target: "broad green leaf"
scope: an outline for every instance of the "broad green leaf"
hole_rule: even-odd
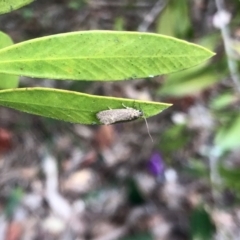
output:
[[[8,46],[13,45],[13,42],[11,38],[6,34],[0,31],[0,49],[1,49]]]
[[[217,44],[218,44],[221,39],[221,35],[219,33],[213,32],[213,33],[206,35],[199,39],[197,39],[196,43],[208,49],[213,50],[215,49]]]
[[[0,89],[3,89],[14,88],[18,87],[19,79],[17,76],[13,75],[6,74],[0,73]],[[13,43],[12,39],[7,35],[4,33],[0,31],[0,49],[9,46],[13,44]]]
[[[5,13],[10,12],[30,3],[34,1],[35,0],[0,0],[0,14],[1,14]]]
[[[99,120],[97,119],[96,114],[101,111],[111,109],[121,109],[125,107],[130,107],[141,110],[145,117],[150,117],[159,113],[170,106],[171,104],[153,102],[136,100],[131,99],[117,98],[98,96],[56,89],[38,88],[20,88],[22,89],[8,90],[4,90],[0,91],[0,105],[3,106],[38,115],[75,123],[90,124],[100,124]]]
[[[189,6],[188,1],[182,1],[170,0],[172,1],[168,1],[168,3],[166,7],[162,13],[161,13],[157,22],[157,32],[161,34],[165,34],[169,36],[177,37],[182,38],[186,38],[189,34],[192,27],[192,26],[189,15],[189,10],[188,12]]]
[[[177,71],[194,66],[204,61],[215,54],[200,46],[170,37],[151,33],[126,32],[112,31],[83,31],[49,36],[23,42],[7,48],[0,50],[0,72],[28,76],[32,77],[62,79],[85,80],[123,80],[146,77],[152,77],[158,75]]]
[[[217,110],[229,107],[229,105],[236,103],[238,100],[238,96],[237,96],[230,92],[225,92],[227,93],[223,93],[212,100],[210,104],[211,108],[212,108],[216,110]]]
[[[210,60],[199,65],[189,69],[183,71],[170,74],[165,77],[164,85],[157,91],[160,95],[180,97],[187,95],[191,95],[201,91],[219,81],[220,77],[225,74],[225,70],[216,72],[216,67],[220,66],[213,65]],[[219,40],[219,38],[216,34],[212,34],[198,40],[199,44],[210,49],[215,49],[216,44]]]
[[[183,71],[171,74],[167,76],[166,75],[166,80],[163,85],[159,90],[158,92],[160,95],[181,97],[187,95],[196,95],[197,93],[219,81],[219,77],[214,71],[204,68],[203,68],[199,70],[199,66]]]
[[[225,126],[219,130],[216,136],[215,140],[215,144],[223,150],[230,150],[236,148],[240,146],[240,115],[239,115],[235,117],[231,123],[226,126]]]
[[[213,65],[210,60],[199,65],[189,69],[179,72],[170,74],[165,76],[165,80],[163,86],[157,91],[161,95],[179,97],[190,95],[195,94],[201,91],[219,81],[220,77],[225,74],[225,68],[221,71],[216,72],[216,68],[222,68],[218,65]],[[198,44],[199,44],[210,49],[214,49],[216,45],[219,40],[219,36],[215,34],[212,34],[198,40]]]

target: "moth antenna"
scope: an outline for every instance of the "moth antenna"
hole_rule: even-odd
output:
[[[148,133],[149,137],[150,137],[152,142],[154,142],[149,130],[149,127],[145,116],[143,116],[143,117],[145,121]]]

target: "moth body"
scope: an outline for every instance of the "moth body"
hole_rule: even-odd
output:
[[[143,115],[142,111],[133,108],[127,107],[124,109],[114,109],[104,110],[98,113],[97,112],[97,117],[101,123],[107,125],[119,122],[129,121],[137,119],[140,117],[144,116]]]

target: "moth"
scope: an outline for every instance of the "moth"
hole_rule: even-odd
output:
[[[112,109],[100,111],[101,112],[97,113],[97,117],[101,123],[107,125],[119,122],[129,121],[137,119],[143,116],[143,112],[134,108],[126,107],[122,109]]]
[[[140,110],[129,107],[126,107],[123,105],[126,108],[118,109],[114,109],[104,110],[97,113],[96,115],[100,122],[105,125],[108,125],[120,122],[131,121],[137,119],[141,117],[144,118],[146,125],[148,133],[153,143],[153,140],[149,131],[148,123],[147,122],[146,117],[144,117],[143,112]]]

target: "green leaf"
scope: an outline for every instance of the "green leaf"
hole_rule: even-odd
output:
[[[191,139],[191,135],[187,130],[186,126],[184,125],[173,125],[169,127],[161,134],[160,145],[159,143],[159,148],[164,155],[167,156],[171,156],[177,153],[175,152],[185,147]],[[170,157],[171,159],[173,158],[171,157]]]
[[[110,109],[122,109],[126,106],[141,110],[145,117],[150,117],[159,113],[170,106],[171,104],[144,101],[129,99],[98,96],[75,92],[55,89],[39,88],[20,88],[22,89],[8,90],[4,90],[0,91],[0,105],[3,106],[38,115],[75,123],[90,124],[100,124],[99,120],[97,119],[96,114],[101,111]]]
[[[10,12],[30,3],[34,1],[35,0],[0,0],[0,14],[1,14],[5,13]]]
[[[198,206],[198,207],[194,209],[190,217],[190,222],[191,232],[192,238],[190,239],[197,240],[211,240],[216,229],[214,223],[213,223],[209,214],[202,206]]]
[[[143,205],[146,201],[143,195],[143,194],[139,188],[137,181],[133,178],[131,178],[127,180],[127,195],[128,201],[130,204],[134,206]]]
[[[190,159],[189,163],[184,167],[183,171],[184,173],[189,175],[195,178],[208,179],[209,177],[209,170],[205,163],[204,164],[201,160],[195,159]]]
[[[173,72],[192,67],[204,61],[215,54],[200,46],[170,37],[151,33],[126,32],[112,31],[83,31],[54,35],[40,38],[20,43],[10,47],[0,50],[0,72],[28,76],[32,77],[62,79],[87,80],[100,80],[104,81],[111,80],[123,80],[146,77],[151,77],[162,74]]]
[[[201,66],[199,66],[183,71],[171,74],[166,77],[166,80],[163,85],[159,90],[158,93],[159,95],[181,97],[187,95],[195,95],[202,90],[212,85],[218,81],[219,81],[219,78],[217,74],[213,71]]]
[[[1,49],[8,46],[13,45],[13,42],[11,38],[6,34],[0,31],[0,49]]]
[[[12,189],[9,196],[8,197],[7,203],[5,209],[4,208],[6,216],[9,218],[13,217],[14,212],[15,214],[16,209],[19,205],[21,200],[24,195],[23,189],[21,187],[17,187],[13,189]]]
[[[237,102],[238,100],[238,96],[236,96],[231,92],[227,92],[223,93],[212,100],[210,104],[211,108],[212,108],[216,110],[218,110],[229,107],[229,105],[231,105]]]
[[[240,176],[240,169],[236,167],[232,168],[227,167],[225,166],[221,163],[218,168],[219,172],[220,175],[223,180],[224,186],[228,188],[237,192],[239,198],[240,182],[239,183]]]
[[[13,75],[6,74],[2,73],[0,73],[0,89],[3,89],[14,88],[18,87],[19,79],[17,76]],[[8,46],[13,45],[13,41],[12,40],[9,36],[4,33],[0,31],[0,49]]]
[[[220,129],[217,133],[216,137],[215,138],[215,144],[219,147],[224,151],[231,150],[240,146],[240,115],[237,115],[229,124],[221,128]]]
[[[162,34],[166,34],[166,35],[175,37],[186,38],[192,27],[190,20],[189,10],[188,12],[189,6],[188,1],[182,1],[170,0],[172,1],[168,1],[168,3],[166,7],[160,16],[157,22],[157,32]]]

